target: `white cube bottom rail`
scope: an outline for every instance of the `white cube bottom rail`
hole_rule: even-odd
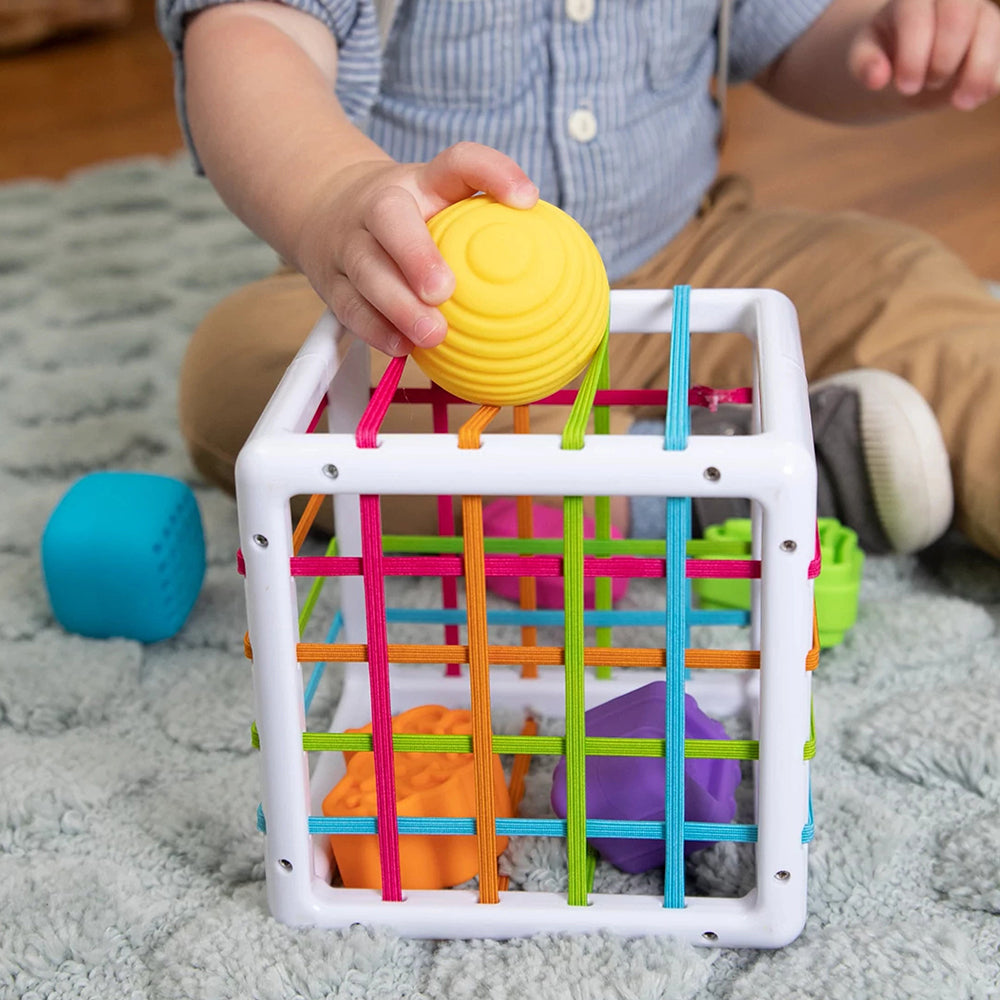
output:
[[[579,385],[515,411],[510,432],[490,432],[501,410],[486,405],[452,429],[448,416],[466,405],[432,384],[399,386],[406,359],[394,359],[373,391],[368,351],[324,316],[292,363],[238,459],[237,494],[263,785],[259,824],[265,829],[269,907],[283,923],[335,928],[362,922],[416,937],[471,938],[604,930],[630,935],[669,934],[702,945],[777,947],[797,937],[806,918],[807,844],[812,836],[809,765],[813,752],[809,678],[818,656],[812,581],[818,570],[814,461],[806,381],[794,308],[781,294],[766,290],[681,289],[612,292],[609,335]],[[743,333],[752,362],[753,385],[731,391],[690,385],[691,334]],[[750,551],[718,553],[689,538],[691,497],[749,498],[752,510]],[[613,388],[614,338],[624,332],[660,338],[664,351],[665,388]],[[716,844],[735,851],[750,890],[734,896],[704,895],[684,885],[688,854]],[[666,497],[662,538],[617,538],[610,525],[611,495]],[[505,859],[522,838],[548,838],[561,862],[554,892],[532,890]],[[748,403],[754,420],[747,436],[690,436],[689,408],[721,400]],[[692,607],[690,577],[749,578],[750,611],[722,612]],[[430,506],[438,531],[417,536],[382,532],[383,505]],[[663,437],[610,433],[612,412],[665,410]],[[314,517],[331,498],[336,535],[323,556],[300,554]],[[664,874],[655,894],[601,891],[630,880],[601,878],[610,866]],[[502,533],[484,526],[484,498],[516,498],[517,524]],[[531,498],[563,510],[559,537],[533,537]],[[313,721],[312,698],[337,673],[344,687],[332,719]],[[569,412],[562,433],[531,433],[529,415],[549,405]],[[338,577],[339,603],[332,622],[311,614],[329,577]],[[613,586],[629,580],[653,602],[612,601]],[[513,602],[486,596],[498,579],[515,587]],[[405,605],[408,593],[436,594],[434,607]],[[290,509],[301,496],[312,498],[294,530]],[[595,529],[584,538],[584,508],[592,506]],[[692,649],[692,634],[713,640]]]

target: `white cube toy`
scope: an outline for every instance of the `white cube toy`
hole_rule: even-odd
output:
[[[289,368],[238,459],[237,494],[262,770],[268,900],[275,918],[297,926],[381,925],[407,936],[440,938],[509,937],[545,932],[669,934],[699,945],[776,948],[797,937],[806,919],[807,843],[812,835],[808,764],[813,750],[809,677],[817,656],[812,580],[817,570],[815,470],[806,381],[794,308],[781,294],[766,290],[694,290],[612,292],[609,336],[630,332],[661,336],[671,359],[670,385],[657,396],[666,407],[665,437],[609,434],[489,434],[485,412],[456,433],[387,433],[379,426],[395,391],[401,363],[392,364],[373,396],[368,350],[324,316]],[[615,821],[589,813],[584,792],[587,757],[623,751],[585,733],[584,711],[657,679],[666,682],[665,739],[629,744],[635,755],[663,757],[666,778],[660,821]],[[702,337],[736,330],[748,338],[753,354],[752,432],[745,436],[687,436],[688,403],[708,397],[688,385],[688,330]],[[394,763],[398,752],[469,754],[475,769],[475,809],[466,817],[401,815]],[[494,611],[484,614],[485,576],[506,574],[525,577],[558,574],[565,581],[566,611],[541,612],[527,605],[503,620],[562,627],[561,643],[513,647],[492,641]],[[498,815],[492,771],[495,754],[510,755],[564,755],[569,798],[566,818]],[[607,496],[609,482],[617,496],[668,496],[663,546],[653,557],[624,540],[579,544],[582,498]],[[753,577],[753,601],[739,650],[689,650],[690,627],[711,619],[689,605],[687,576],[721,574]],[[388,642],[385,576],[402,573],[454,580],[467,600],[409,618],[450,627],[444,645],[402,646]],[[740,759],[752,789],[743,823],[709,824],[684,819],[684,755]],[[664,892],[655,896],[593,892],[591,839],[611,835],[663,841]],[[753,546],[750,560],[692,559],[687,546],[689,497],[740,497],[752,500]],[[480,862],[477,888],[411,889],[402,882],[399,844],[410,837],[475,838]],[[484,496],[565,498],[566,539],[504,548],[482,535],[481,503]],[[634,649],[618,640],[642,615],[609,608],[608,587],[598,588],[597,610],[583,611],[583,578],[658,575],[664,585],[663,647]],[[496,866],[498,837],[554,836],[567,843],[568,889],[553,893],[507,888]],[[684,843],[726,839],[747,844],[754,888],[736,899],[685,894]],[[464,498],[462,534],[434,541],[381,537],[380,498],[393,495]],[[322,800],[345,773],[343,750],[373,753],[377,808],[372,816],[323,816]],[[340,576],[342,629],[331,641],[303,643],[298,578]],[[333,497],[337,548],[325,557],[302,557],[292,533],[291,497]],[[344,690],[328,732],[308,730],[303,665],[344,662]],[[471,735],[432,739],[392,732],[391,716],[430,704],[471,708]],[[377,858],[380,886],[342,888],[331,851],[331,836],[367,838]],[[684,692],[715,718],[743,717],[749,738],[724,742],[684,740]],[[650,392],[604,397],[596,367],[573,395],[578,431],[603,399],[650,402]],[[565,736],[498,733],[493,717],[515,712],[537,719],[565,719]],[[431,387],[410,406],[455,402]],[[329,432],[315,429],[327,398]],[[371,723],[370,735],[344,733]]]

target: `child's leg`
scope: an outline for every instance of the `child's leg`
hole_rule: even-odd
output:
[[[180,428],[195,468],[210,482],[232,494],[235,490],[234,469],[236,457],[287,367],[323,311],[323,305],[303,276],[285,268],[270,276],[239,289],[214,307],[197,327],[188,345],[181,369],[178,400]]]
[[[18,52],[62,36],[74,35],[79,33],[120,27],[128,22],[132,13],[132,0],[23,0],[23,2],[5,3],[0,10],[0,52]]]
[[[996,460],[996,442],[1000,434],[1000,305],[956,255],[930,236],[904,225],[856,213],[819,213],[754,207],[746,183],[729,177],[715,186],[704,213],[653,259],[621,283],[625,287],[665,287],[680,281],[696,287],[771,287],[786,293],[797,308],[809,381],[861,366],[896,372],[919,390],[935,412],[951,459],[958,523],[975,543],[1000,558],[1000,464]],[[737,337],[697,337],[692,349],[694,380],[719,386],[745,384],[749,376],[747,351],[733,348]],[[621,385],[633,375],[654,385],[663,367],[661,347],[638,340],[612,362],[615,380]]]

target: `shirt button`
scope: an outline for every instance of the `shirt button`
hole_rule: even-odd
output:
[[[597,134],[597,119],[589,109],[579,108],[571,113],[568,120],[568,130],[571,137],[580,142],[590,142]]]
[[[590,20],[594,16],[595,0],[566,0],[566,13],[569,18],[575,22],[582,23]]]

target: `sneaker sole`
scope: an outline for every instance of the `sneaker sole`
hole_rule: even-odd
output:
[[[853,389],[858,395],[860,432],[864,457],[874,503],[887,539],[897,553],[911,553],[925,548],[944,534],[952,520],[954,500],[949,460],[938,423],[930,407],[919,392],[907,381],[889,372],[873,369],[857,369],[829,377],[814,384],[813,388],[835,385]]]

